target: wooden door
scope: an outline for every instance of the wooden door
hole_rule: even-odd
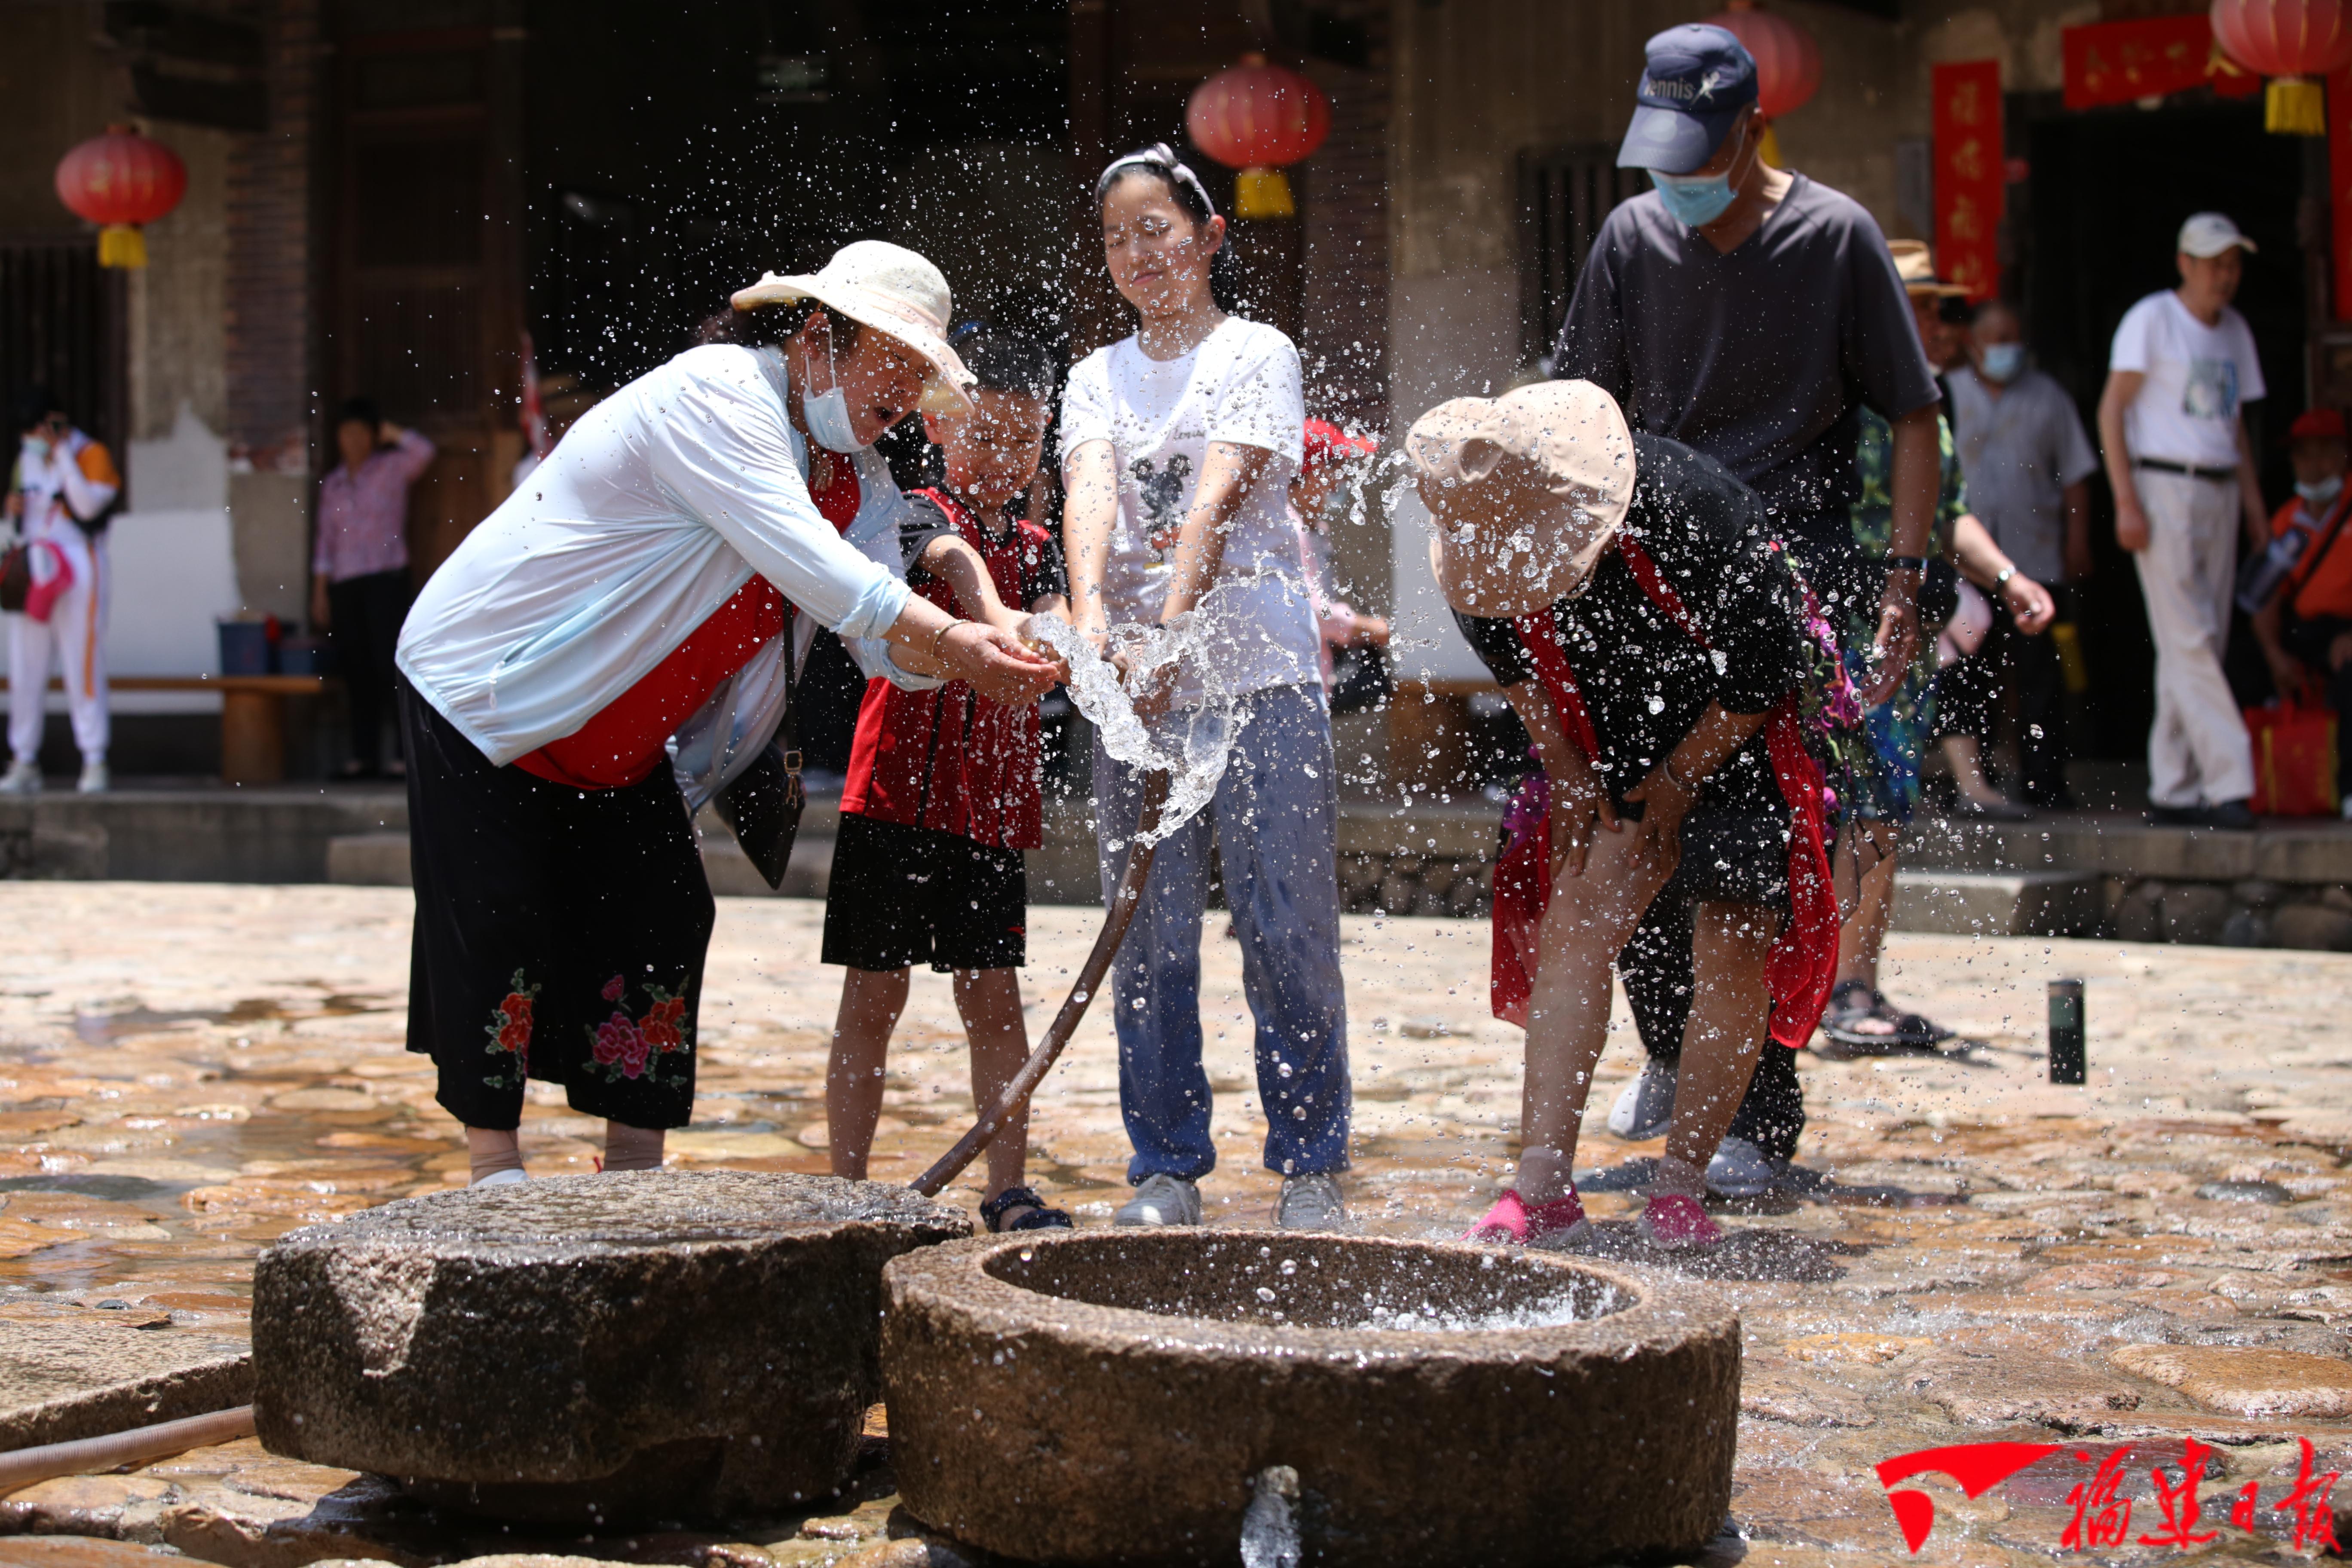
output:
[[[322,413],[352,395],[375,397],[388,419],[420,429],[441,447],[437,459],[411,494],[410,544],[413,572],[420,584],[508,491],[508,476],[521,449],[516,415],[522,313],[518,241],[520,27],[505,24],[515,0],[441,0],[421,6],[348,0],[339,9],[334,95],[332,297],[328,362],[336,376]]]

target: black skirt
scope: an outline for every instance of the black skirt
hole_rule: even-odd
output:
[[[407,1049],[432,1056],[439,1070],[438,1102],[467,1126],[508,1131],[519,1125],[526,1078],[562,1084],[573,1110],[648,1130],[684,1126],[692,1112],[698,1008],[715,908],[683,795],[667,765],[635,784],[591,792],[552,783],[513,766],[497,766],[421,697],[404,689],[413,877],[415,897]]]

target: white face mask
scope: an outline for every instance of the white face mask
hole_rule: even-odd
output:
[[[22,438],[22,451],[26,460],[37,466],[47,464],[52,444],[46,437],[27,435]]]
[[[826,450],[849,455],[866,449],[870,444],[858,440],[847,409],[845,392],[838,384],[833,354],[831,321],[828,317],[827,331],[828,375],[835,384],[823,394],[803,393],[803,416],[811,438]]]
[[[2344,487],[2345,479],[2340,475],[2313,483],[2298,482],[2295,487],[2296,492],[2306,504],[2315,509],[2325,508],[2334,501]]]

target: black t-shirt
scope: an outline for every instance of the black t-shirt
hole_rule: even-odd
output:
[[[1775,548],[1755,496],[1719,463],[1677,442],[1634,432],[1636,484],[1620,535],[1639,542],[1706,640],[1703,647],[1651,599],[1616,548],[1603,555],[1582,595],[1555,603],[1551,612],[1601,752],[1591,762],[1605,788],[1620,802],[1689,731],[1712,700],[1738,715],[1763,712],[1797,687],[1808,669],[1802,595],[1784,556]],[[1785,815],[1760,730],[1703,788],[1695,812]],[[1457,616],[1465,636],[1498,681],[1507,687],[1536,679],[1536,669],[1511,621]]]
[[[1605,220],[1576,286],[1558,344],[1554,374],[1593,382],[1615,397],[1633,428],[1674,438],[1716,458],[1753,489],[1780,529],[1845,535],[1847,509],[1857,497],[1858,408],[1864,404],[1892,419],[1937,400],[1938,391],[1885,241],[1867,211],[1844,195],[1801,175],[1756,233],[1727,255],[1671,216],[1654,190],[1619,205]]]

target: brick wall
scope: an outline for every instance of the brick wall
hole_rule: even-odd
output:
[[[228,437],[254,451],[257,466],[299,470],[308,460],[315,300],[311,177],[320,55],[320,0],[269,0],[265,16],[269,124],[263,133],[239,138],[228,171],[226,203],[228,263],[226,348]]]
[[[1368,69],[1355,70],[1317,62],[1308,70],[1332,100],[1332,130],[1324,148],[1301,167],[1306,269],[1301,342],[1310,414],[1378,430],[1387,424],[1386,345],[1389,314],[1388,194],[1390,117],[1388,7],[1372,0],[1349,0],[1325,7],[1366,26],[1371,47]]]

